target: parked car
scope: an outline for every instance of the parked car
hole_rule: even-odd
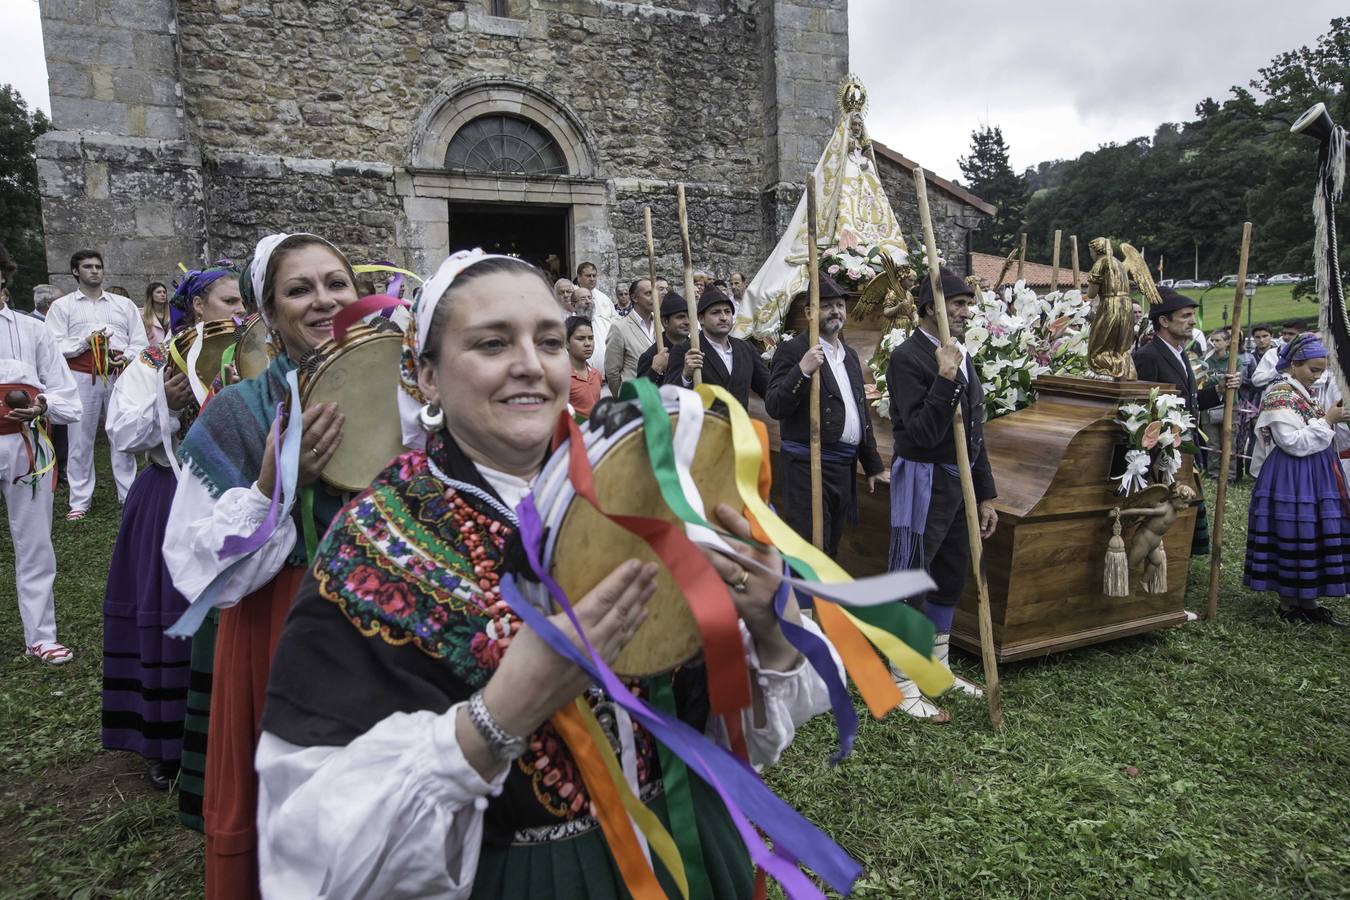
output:
[[[1214,285],[1212,281],[1205,279],[1199,279],[1194,282],[1194,286],[1199,289],[1207,290],[1213,287]]]
[[[1165,279],[1159,282],[1158,281],[1158,286],[1163,287],[1175,288],[1179,285],[1172,279]]]
[[[1265,282],[1270,285],[1293,285],[1305,280],[1307,276],[1293,273],[1281,273],[1272,276]]]
[[[1200,286],[1199,282],[1191,279],[1184,279],[1169,283],[1164,281],[1163,286],[1169,286],[1177,290],[1186,289],[1195,289]]]
[[[1218,283],[1221,286],[1235,286],[1239,280],[1237,274],[1230,274],[1221,278]],[[1246,279],[1246,283],[1250,285],[1261,285],[1263,276],[1255,274],[1249,274]]]

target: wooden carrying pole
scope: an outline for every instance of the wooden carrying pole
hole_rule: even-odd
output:
[[[701,350],[700,329],[698,317],[688,225],[688,220],[684,184],[680,182],[677,186],[678,216],[679,226],[682,245],[685,295],[690,322],[689,345],[690,350]],[[701,368],[694,369],[692,382],[695,387],[702,383]]]
[[[654,256],[654,247],[651,208],[647,206],[644,211],[645,235],[647,255],[649,264],[649,280],[653,306],[653,322],[655,345],[657,354],[665,352],[665,345],[662,322],[660,312],[660,300],[657,290],[656,266]]]
[[[1078,247],[1077,242],[1076,235],[1069,235],[1070,246],[1071,262],[1073,282],[1073,289],[1081,291],[1081,275],[1079,265]]]
[[[992,624],[988,590],[982,559],[982,540],[965,426],[959,403],[953,417],[953,434],[964,502],[972,568],[977,588],[980,641],[985,680],[985,689],[992,726],[998,731],[1004,730],[997,664],[994,653]],[[913,174],[928,263],[941,344],[945,346],[951,337],[938,262],[938,257],[926,190],[926,181],[922,167],[916,167]]]
[[[1027,246],[1027,236],[1024,231],[1020,236],[1020,246],[1016,272],[1016,280],[1019,281],[1023,280]]]
[[[818,369],[811,377],[809,400],[809,419],[812,527],[812,542],[819,549],[824,549],[823,521],[823,489],[821,463],[820,389],[821,377]],[[806,180],[809,305],[807,310],[808,326],[808,352],[819,346],[819,268],[816,223],[816,184],[814,172],[808,172]]]
[[[1217,617],[1219,583],[1222,555],[1222,544],[1227,482],[1232,453],[1233,412],[1236,394],[1236,389],[1226,389],[1224,395],[1220,465],[1217,479],[1215,513],[1212,525],[1209,589],[1206,616],[1210,621]],[[1230,377],[1236,374],[1242,335],[1242,314],[1252,227],[1251,222],[1245,222],[1243,228],[1237,283],[1234,301],[1227,373]]]
[[[1053,244],[1051,291],[1058,292],[1058,283],[1060,263],[1061,241],[1061,229],[1056,229],[1054,233]]]

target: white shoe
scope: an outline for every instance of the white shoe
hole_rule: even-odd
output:
[[[971,697],[980,698],[984,696],[984,691],[980,687],[965,679],[954,675],[955,680],[954,684],[954,688]]]
[[[914,718],[938,724],[947,724],[951,721],[949,714],[929,701],[922,693],[914,681],[903,676],[892,669],[892,678],[902,695],[901,710]]]
[[[73,654],[69,649],[57,642],[43,642],[27,647],[26,655],[52,665],[59,665],[73,660]]]

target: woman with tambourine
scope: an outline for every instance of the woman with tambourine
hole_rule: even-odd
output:
[[[154,341],[131,360],[114,385],[109,404],[106,429],[114,451],[147,455],[148,462],[129,489],[109,570],[104,602],[104,670],[102,743],[105,749],[135,752],[150,764],[149,781],[156,790],[168,790],[179,768],[192,645],[165,636],[163,631],[183,613],[188,603],[174,587],[162,556],[168,516],[178,481],[174,448],[190,426],[199,409],[185,373],[172,359],[169,343]],[[238,270],[224,265],[189,271],[178,285],[172,303],[186,316],[187,328],[198,322],[225,321],[243,314],[244,306],[237,285]],[[180,798],[199,817],[201,764],[180,787]],[[203,645],[202,654],[213,653],[214,642]],[[199,638],[211,637],[204,629]]]
[[[212,688],[203,811],[206,835],[206,887],[208,897],[245,897],[257,894],[256,859],[254,745],[273,648],[308,561],[301,517],[309,514],[320,533],[341,507],[341,497],[324,490],[313,492],[313,506],[295,501],[297,489],[314,481],[343,438],[343,415],[331,404],[319,404],[300,413],[298,401],[288,407],[304,422],[298,447],[284,440],[291,432],[276,414],[297,396],[295,367],[332,334],[334,315],[357,299],[354,274],[345,256],[327,240],[311,234],[274,234],[260,240],[239,281],[245,301],[256,304],[278,346],[278,353],[261,376],[229,385],[208,402],[183,441],[178,454],[183,466],[170,513],[164,558],[176,588],[190,601],[188,611],[169,631],[174,637],[192,635],[212,607],[221,608]]]
[[[542,469],[568,397],[570,372],[564,321],[543,274],[521,260],[466,251],[450,257],[423,289],[405,344],[404,386],[416,388],[427,447],[398,457],[332,525],[301,588],[274,661],[258,754],[260,863],[266,896],[625,897],[621,856],[611,851],[592,811],[601,804],[552,718],[584,693],[646,808],[667,817],[667,792],[652,736],[512,612],[502,594],[502,576],[522,573],[515,512]],[[742,722],[752,764],[771,765],[793,739],[797,724],[828,707],[825,685],[784,637],[772,608],[777,582],[718,556],[710,560],[734,599],[755,702]],[[576,603],[575,612],[599,655],[612,662],[642,624],[655,587],[656,565],[633,560],[619,566]],[[702,780],[687,779],[705,897],[750,897],[754,888],[753,867],[728,815]],[[701,729],[709,725],[706,689],[696,670],[672,678],[679,717]],[[748,538],[751,527],[725,504],[716,511],[723,529]],[[784,618],[813,630],[789,599]],[[776,570],[777,556],[745,549]],[[549,620],[572,634],[561,613]],[[676,890],[661,869],[661,889]]]

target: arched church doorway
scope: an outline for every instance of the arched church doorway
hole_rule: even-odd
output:
[[[596,170],[595,155],[579,118],[548,91],[520,79],[492,77],[447,84],[428,104],[419,120],[405,176],[396,180],[408,223],[404,245],[413,253],[413,262],[428,270],[452,251],[474,247],[521,256],[557,277],[571,273],[581,259],[596,260],[603,269],[617,265],[614,238],[608,223],[608,186]]]

